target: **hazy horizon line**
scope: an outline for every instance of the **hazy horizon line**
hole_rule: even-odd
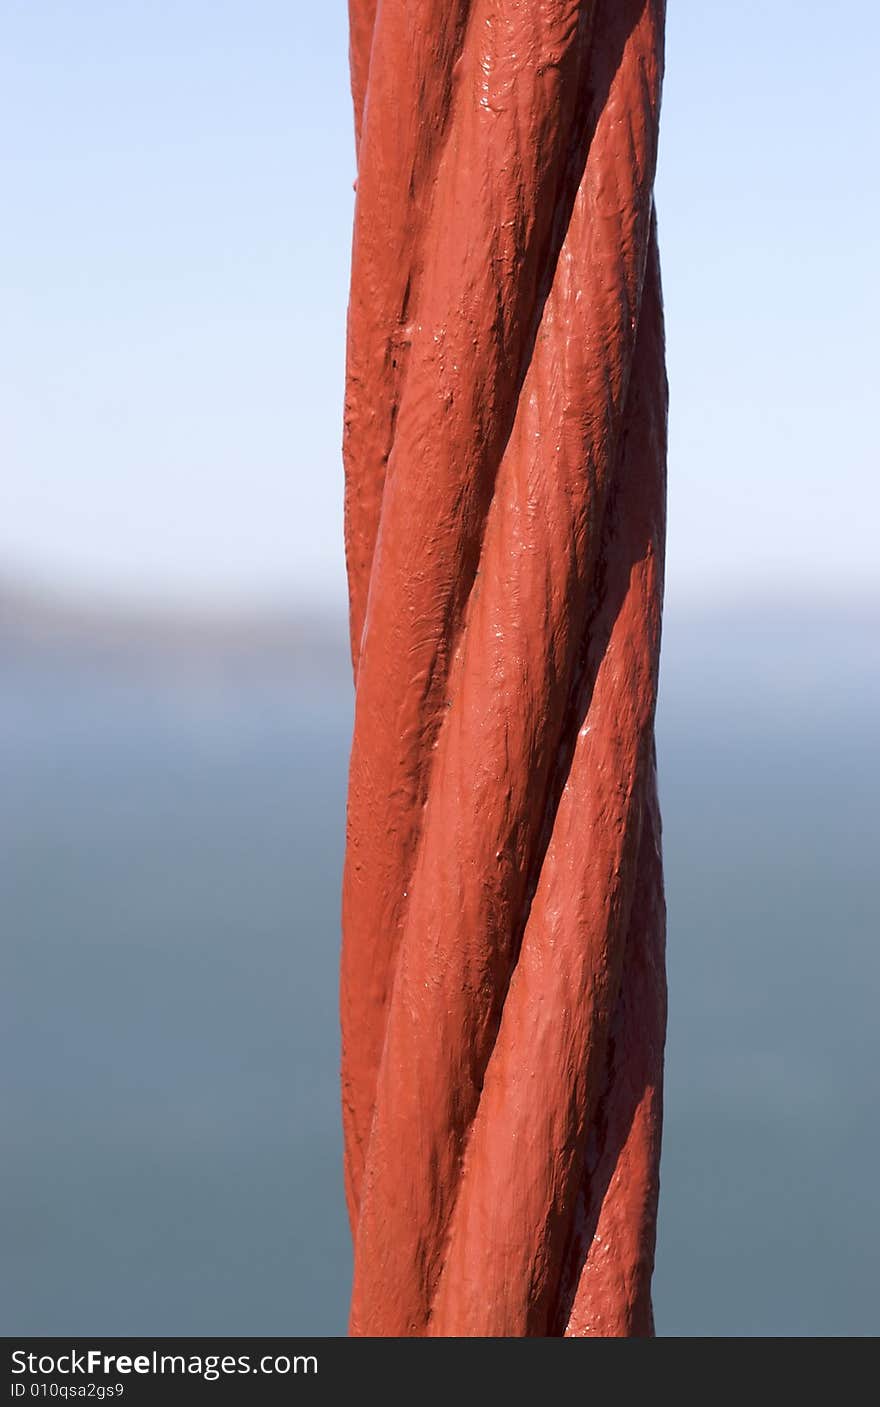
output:
[[[284,588],[269,592],[187,591],[181,588],[163,590],[148,586],[135,591],[125,586],[10,571],[0,568],[0,612],[6,621],[13,614],[101,620],[212,623],[303,621],[345,622],[348,610],[343,587],[339,593],[307,592]],[[793,583],[781,586],[758,582],[739,588],[721,579],[698,590],[667,586],[665,609],[679,618],[771,611],[775,614],[873,616],[880,614],[880,583]]]

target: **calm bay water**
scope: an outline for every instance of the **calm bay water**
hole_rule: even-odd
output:
[[[243,669],[219,655],[215,668],[132,667],[42,646],[10,653],[0,703],[0,895],[5,933],[3,1057],[7,1137],[2,1179],[5,1261],[2,1320],[6,1334],[343,1334],[351,1259],[342,1190],[337,1078],[338,903],[350,706],[341,642],[337,675],[267,656]],[[670,1022],[661,1224],[654,1292],[661,1335],[874,1335],[880,1236],[876,1103],[880,961],[876,861],[880,679],[875,615],[766,611],[668,620],[658,732],[669,909]]]

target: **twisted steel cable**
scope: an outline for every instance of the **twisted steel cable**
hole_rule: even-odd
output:
[[[351,64],[358,160],[345,400],[346,540],[356,704],[349,784],[341,988],[346,1189],[355,1248],[350,1333],[377,1336],[649,1335],[653,1330],[650,1293],[657,1200],[665,1005],[663,893],[653,736],[664,556],[666,405],[662,311],[653,198],[665,6],[657,0],[350,0]]]

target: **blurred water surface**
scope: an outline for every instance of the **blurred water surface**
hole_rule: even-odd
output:
[[[0,615],[4,683],[0,695],[0,892],[5,934],[3,1061],[8,1145],[1,1178],[7,1268],[2,1320],[6,1334],[329,1335],[344,1333],[350,1254],[342,1188],[338,1096],[338,912],[351,703],[343,629],[337,621],[259,630],[182,631],[171,646],[159,633],[5,613]],[[670,1018],[662,1202],[654,1301],[660,1335],[874,1335],[880,1257],[875,1106],[880,982],[876,856],[880,671],[876,612],[770,606],[667,618],[658,737],[669,909]]]

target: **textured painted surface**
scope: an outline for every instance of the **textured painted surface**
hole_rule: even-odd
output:
[[[350,0],[352,81],[358,152],[345,418],[346,538],[356,699],[343,896],[342,1015],[346,1187],[356,1254],[350,1332],[378,1336],[649,1335],[665,1019],[664,916],[653,740],[664,543],[666,392],[660,283],[652,200],[662,62],[663,5],[657,0]]]

